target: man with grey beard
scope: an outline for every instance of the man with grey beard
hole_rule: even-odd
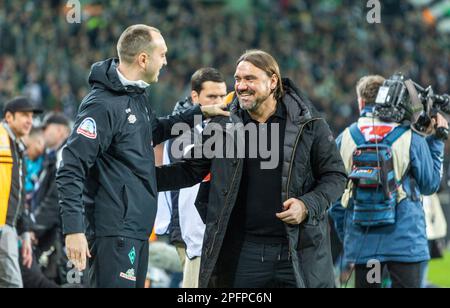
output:
[[[289,79],[282,79],[278,64],[273,57],[264,51],[254,50],[247,52],[238,59],[235,77],[235,100],[230,106],[231,116],[213,119],[209,125],[221,125],[226,136],[232,127],[245,139],[241,144],[236,137],[231,150],[226,148],[228,144],[224,143],[224,153],[244,151],[245,156],[186,159],[179,163],[157,169],[158,190],[163,191],[190,186],[201,181],[207,173],[211,171],[210,191],[205,200],[196,200],[207,204],[205,213],[199,213],[206,218],[206,228],[203,246],[199,287],[263,288],[268,287],[334,287],[333,269],[326,212],[330,204],[342,195],[346,181],[345,169],[330,129],[312,105]],[[267,145],[271,152],[276,152],[278,159],[277,164],[271,168],[264,165],[267,159],[259,150],[255,157],[253,151],[261,146],[256,145],[263,135],[271,136]],[[256,125],[256,137],[240,132],[246,125]],[[201,153],[205,153],[205,143]]]

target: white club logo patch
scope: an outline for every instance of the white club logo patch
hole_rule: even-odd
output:
[[[120,275],[121,278],[131,281],[136,282],[136,278],[134,269],[130,269],[125,273],[121,272]]]
[[[132,114],[130,116],[129,114],[128,120],[130,124],[135,124],[137,120],[136,116]]]
[[[97,129],[95,120],[91,118],[85,118],[80,125],[77,130],[77,134],[82,135],[90,139],[96,139],[97,137]]]

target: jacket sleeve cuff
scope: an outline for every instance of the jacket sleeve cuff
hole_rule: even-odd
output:
[[[311,225],[315,224],[315,223],[317,220],[314,209],[310,204],[306,195],[302,197],[297,198],[304,203],[307,209],[308,213],[308,215],[304,223]]]
[[[85,233],[84,219],[83,215],[68,215],[62,217],[63,233],[65,235],[74,234]]]
[[[192,128],[197,124],[199,124],[206,119],[202,112],[201,107],[200,105],[196,105],[179,114],[181,118],[177,122],[181,120],[182,122],[186,123]],[[198,116],[201,116],[201,122],[199,123],[195,121],[197,120],[198,122]]]

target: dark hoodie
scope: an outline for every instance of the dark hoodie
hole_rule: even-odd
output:
[[[131,86],[123,86],[117,74],[118,59],[111,59],[93,65],[89,80],[92,89],[82,102],[75,122],[74,129],[63,152],[63,160],[57,175],[57,183],[61,206],[63,234],[71,234],[88,232],[88,236],[120,236],[143,240],[147,240],[152,231],[157,209],[157,197],[154,154],[153,146],[172,138],[171,133],[172,126],[180,121],[194,126],[194,115],[202,115],[199,107],[192,108],[181,114],[161,119],[156,117],[150,106],[145,89]]]

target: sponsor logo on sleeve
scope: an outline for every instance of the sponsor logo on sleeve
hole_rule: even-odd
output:
[[[85,118],[80,125],[77,130],[77,134],[82,135],[90,139],[96,139],[97,137],[97,129],[95,120],[91,118]]]

